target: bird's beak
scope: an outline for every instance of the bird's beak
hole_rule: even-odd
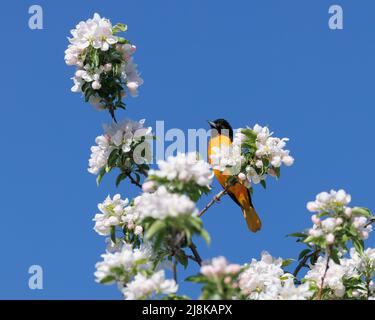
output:
[[[216,127],[216,126],[215,122],[208,120],[207,121],[211,128],[215,129]]]

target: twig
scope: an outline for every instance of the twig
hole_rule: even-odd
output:
[[[142,185],[132,177],[130,173],[127,174],[127,175],[129,178],[132,184],[134,184],[140,188],[142,188]]]
[[[327,259],[323,276],[321,280],[321,282],[317,298],[319,300],[323,299],[322,298],[324,282],[326,276],[329,268],[330,256],[330,249],[328,246],[327,251]]]
[[[173,263],[172,267],[173,273],[173,278],[177,284],[177,262],[175,257]]]
[[[197,259],[192,255],[186,255],[187,258],[193,261],[198,263]]]
[[[374,217],[372,218],[368,221],[364,227],[367,227],[372,224],[375,223],[375,218]]]
[[[307,266],[306,264],[309,258],[315,256],[320,253],[320,249],[316,249],[315,251],[305,256],[304,257],[299,263],[293,273],[293,276],[296,278],[299,272],[303,267]]]
[[[114,122],[117,123],[117,120],[115,116],[114,107],[110,104],[109,103],[108,108],[109,112]]]
[[[227,193],[229,189],[233,184],[228,184],[224,189],[214,196],[212,200],[199,212],[198,216],[201,217],[215,202],[219,202],[222,196],[223,197]]]
[[[194,256],[194,262],[195,260],[200,267],[202,264],[202,260],[198,252],[194,243],[192,242],[189,247],[191,250]]]

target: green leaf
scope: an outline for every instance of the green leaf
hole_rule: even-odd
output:
[[[116,24],[114,27],[113,25],[112,32],[114,34],[121,32],[125,32],[127,29],[127,25],[120,23]]]
[[[99,282],[102,284],[108,284],[115,281],[117,279],[113,276],[110,275],[105,277]]]
[[[106,172],[105,168],[102,168],[99,173],[99,174],[96,179],[97,186],[99,186],[101,181],[103,177],[106,173]]]
[[[196,275],[187,277],[187,278],[184,280],[188,282],[199,283],[204,283],[208,280],[204,276],[200,274],[201,275]]]
[[[110,236],[113,243],[116,243],[116,231],[115,226],[111,226],[110,232]]]
[[[205,230],[203,228],[200,232],[201,237],[202,237],[205,241],[208,246],[211,242],[211,239],[209,233]]]
[[[117,188],[121,182],[122,181],[127,178],[127,174],[123,173],[121,173],[121,175],[120,173],[116,179],[116,182],[115,183]]]
[[[286,259],[282,261],[282,267],[286,267],[290,265],[294,260],[295,259]]]
[[[275,167],[273,168],[275,172],[277,178],[280,178],[281,170],[281,168],[279,167]]]
[[[287,237],[291,237],[306,238],[307,236],[307,235],[303,233],[291,233],[293,234],[288,234]]]
[[[153,238],[155,235],[156,234],[165,228],[166,226],[165,222],[161,220],[156,220],[148,229],[146,233],[146,238],[149,239]]]
[[[352,209],[352,214],[356,216],[364,216],[371,219],[372,215],[369,209],[361,207],[355,207],[353,208]]]
[[[108,166],[114,167],[116,164],[117,159],[119,155],[118,151],[119,151],[118,149],[114,149],[110,154],[108,158],[107,165],[108,163]]]
[[[341,264],[340,261],[339,257],[338,256],[338,251],[335,247],[331,252],[331,255],[330,256],[335,263],[339,265]]]
[[[266,181],[265,180],[261,180],[260,183],[265,190],[266,188]]]
[[[184,267],[186,269],[188,265],[188,258],[184,252],[182,251],[181,250],[177,256],[176,254],[176,258],[177,262],[181,263]]]
[[[315,238],[311,236],[306,237],[303,241],[304,243],[308,243],[313,242],[314,239],[315,241]]]
[[[363,240],[357,239],[359,238],[355,238],[351,241],[353,241],[353,244],[355,248],[358,253],[362,254],[364,250],[364,244]]]

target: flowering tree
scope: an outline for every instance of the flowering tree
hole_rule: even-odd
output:
[[[131,201],[118,194],[108,197],[98,205],[99,213],[94,216],[94,230],[100,235],[106,237],[107,247],[101,261],[96,264],[95,281],[104,284],[117,283],[125,299],[146,299],[150,298],[189,299],[183,295],[178,295],[177,270],[180,265],[185,267],[190,263],[197,263],[201,266],[199,274],[190,276],[185,280],[202,284],[201,299],[375,299],[375,249],[365,248],[364,242],[368,237],[375,219],[367,208],[348,206],[352,199],[344,190],[324,192],[317,195],[316,200],[308,203],[307,208],[312,214],[313,227],[290,235],[304,246],[297,260],[297,266],[293,272],[288,271],[291,259],[274,258],[267,252],[262,252],[260,260],[253,259],[246,265],[231,264],[223,257],[202,261],[192,238],[201,236],[208,244],[211,238],[204,228],[200,217],[228,192],[228,188],[238,183],[245,185],[252,193],[254,185],[261,184],[265,189],[267,176],[279,178],[282,165],[291,166],[295,160],[285,148],[288,139],[274,137],[268,128],[257,125],[236,130],[232,145],[216,148],[211,156],[211,166],[194,152],[178,154],[158,162],[156,168],[150,169],[151,151],[151,141],[155,138],[150,127],[145,127],[145,121],[124,120],[117,122],[115,111],[125,108],[124,99],[128,93],[133,96],[137,95],[138,88],[143,82],[133,61],[135,46],[119,34],[128,28],[123,24],[112,25],[110,21],[95,14],[93,18],[79,23],[71,33],[70,43],[65,53],[66,64],[76,66],[72,91],[82,93],[86,101],[99,110],[109,110],[113,123],[104,126],[104,133],[95,139],[96,145],[91,147],[88,172],[97,176],[98,186],[103,176],[115,170],[119,172],[115,181],[117,187],[125,180],[139,187],[140,195]],[[210,193],[214,170],[228,175],[227,186],[220,192],[200,211],[197,207],[197,202],[202,196]],[[167,279],[164,268],[172,268],[174,279]],[[308,270],[302,277],[301,270]]]

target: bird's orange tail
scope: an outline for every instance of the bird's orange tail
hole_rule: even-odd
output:
[[[260,230],[262,225],[261,221],[255,209],[251,206],[250,206],[246,208],[243,208],[243,213],[244,217],[246,220],[248,228],[253,232],[256,232]]]

